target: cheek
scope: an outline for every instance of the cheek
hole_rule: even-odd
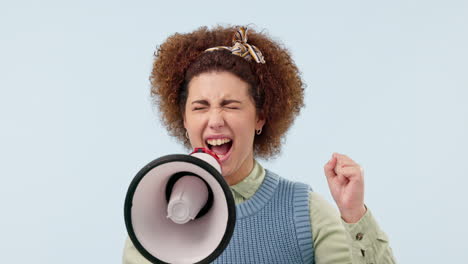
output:
[[[244,142],[249,141],[250,141],[250,138],[254,136],[255,125],[253,120],[249,117],[245,117],[236,119],[235,123],[231,123],[233,128],[234,128],[236,134],[241,137],[241,138]],[[250,120],[248,121],[245,120]]]
[[[200,146],[200,142],[202,133],[201,127],[197,124],[200,124],[194,120],[190,119],[188,119],[185,123],[185,127],[189,135],[189,140],[192,146],[192,147],[196,147]]]

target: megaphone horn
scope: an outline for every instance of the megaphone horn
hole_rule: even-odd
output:
[[[135,247],[145,258],[154,263],[209,263],[218,257],[228,245],[233,233],[236,219],[234,199],[228,186],[221,174],[221,167],[218,157],[208,149],[200,148],[188,155],[175,154],[161,157],[151,162],[139,171],[129,186],[125,200],[124,211],[125,222],[128,234]]]

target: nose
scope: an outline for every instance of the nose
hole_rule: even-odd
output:
[[[219,109],[214,109],[214,111],[211,111],[208,122],[209,129],[210,128],[214,130],[218,130],[223,127],[225,123],[224,121],[224,117],[222,111],[218,110]]]

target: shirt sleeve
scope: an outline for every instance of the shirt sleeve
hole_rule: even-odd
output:
[[[122,263],[125,264],[152,264],[148,260],[141,255],[134,246],[130,239],[127,236],[125,243],[123,255],[123,259]]]
[[[379,227],[376,221],[373,217],[369,209],[359,222],[352,224],[344,222],[336,209],[320,195],[314,192],[309,192],[309,205],[316,264],[350,264],[365,264],[369,263],[382,264],[392,264],[396,263],[386,235]]]

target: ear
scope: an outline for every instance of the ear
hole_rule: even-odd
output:
[[[265,117],[264,117],[263,113],[259,113],[258,115],[257,113],[257,118],[255,128],[257,130],[261,129],[264,125],[266,121]]]
[[[188,130],[187,125],[186,119],[183,117],[183,124],[186,131]]]
[[[183,121],[183,125],[186,130],[187,128],[187,123],[186,119],[185,108],[182,112],[181,110],[181,117]]]

